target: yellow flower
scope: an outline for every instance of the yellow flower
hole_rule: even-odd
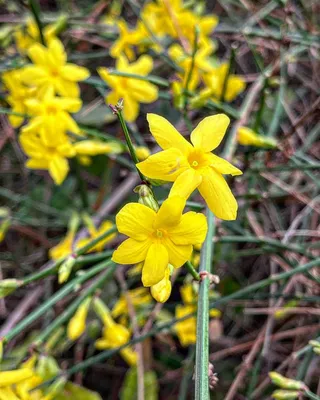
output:
[[[123,146],[116,142],[103,142],[95,140],[83,140],[74,144],[74,148],[77,154],[77,155],[84,156],[84,155],[91,156],[102,154],[120,154],[123,150]]]
[[[117,23],[119,30],[119,36],[112,46],[110,50],[110,54],[113,58],[117,58],[123,54],[127,57],[129,61],[133,61],[135,57],[135,53],[134,52],[133,47],[139,44],[140,40],[140,36],[137,31],[129,30],[125,21],[120,19]]]
[[[52,260],[57,260],[68,255],[73,252],[72,251],[72,247],[75,236],[75,232],[68,232],[64,239],[59,243],[55,246],[49,250],[49,255]]]
[[[28,54],[34,65],[29,65],[23,68],[21,72],[21,78],[24,83],[31,86],[35,86],[45,91],[48,88],[53,88],[59,95],[67,97],[79,97],[80,91],[79,86],[77,82],[87,79],[90,74],[87,69],[67,62],[67,56],[62,43],[58,39],[54,39],[49,42],[48,47],[45,47],[38,43],[31,46],[28,52]]]
[[[229,63],[224,63],[219,66],[212,68],[210,72],[203,75],[203,79],[206,86],[191,102],[194,106],[202,104],[209,99],[211,99],[214,101],[220,101],[222,95],[224,84],[229,67]],[[246,85],[244,80],[240,77],[230,73],[227,83],[224,96],[224,100],[228,102],[232,101],[245,89]]]
[[[97,237],[101,235],[111,229],[114,225],[111,221],[104,221],[97,230],[93,224],[91,225],[89,230],[90,234],[90,238],[84,238],[79,240],[76,245],[76,248],[80,248],[84,246],[90,242]],[[112,233],[98,243],[89,250],[88,249],[88,253],[93,252],[102,252],[106,244],[112,240],[116,235],[116,233]]]
[[[163,279],[155,285],[151,286],[151,293],[153,298],[157,301],[161,303],[165,303],[168,299],[169,298],[171,293],[172,287],[170,279],[170,266],[168,266],[165,272],[165,275]]]
[[[19,383],[31,377],[33,374],[32,370],[31,370],[27,368],[20,368],[22,369],[18,369],[9,371],[0,371],[0,388],[1,388],[15,384]]]
[[[75,151],[72,145],[68,140],[66,136],[61,134],[56,133],[52,142],[44,140],[43,136],[36,133],[30,133],[26,134],[24,133],[20,135],[19,140],[23,150],[29,158],[26,163],[26,167],[32,169],[41,169],[48,170],[55,183],[59,186],[64,180],[68,174],[69,168],[67,158],[75,156]]]
[[[235,220],[237,213],[237,203],[227,183],[222,174],[240,175],[243,173],[227,161],[211,153],[221,142],[224,136],[230,120],[227,116],[223,114],[207,117],[201,121],[191,134],[191,141],[193,146],[164,118],[155,114],[148,114],[147,118],[151,132],[159,145],[164,150],[151,156],[146,160],[137,164],[140,171],[146,176],[152,179],[159,179],[165,181],[174,182],[169,197],[178,195],[188,197],[197,187],[212,212],[219,218],[226,220]]]
[[[73,317],[70,320],[67,327],[67,334],[69,339],[71,340],[75,340],[79,338],[84,332],[86,327],[86,320],[88,313],[91,301],[91,297],[90,297],[88,298],[87,298],[81,303]]]
[[[8,97],[7,95],[6,100],[11,107],[12,111],[16,113],[27,114],[27,108],[25,104],[26,100],[34,95],[35,89],[25,86],[21,81],[21,74],[20,70],[13,70],[3,73],[2,77],[5,87],[9,90]],[[19,127],[24,120],[24,116],[9,115],[9,121],[13,127]]]
[[[21,54],[26,54],[28,50],[32,45],[36,43],[40,43],[40,37],[38,25],[36,23],[32,18],[28,18],[26,22],[26,27],[19,28],[15,33],[15,38],[16,44],[18,49]],[[55,25],[47,25],[43,30],[44,38],[47,44],[50,43],[53,38],[55,38],[56,30]]]
[[[184,263],[190,259],[194,243],[202,243],[205,238],[207,230],[207,224],[205,216],[201,214],[193,212],[188,212],[182,215],[182,212],[185,205],[185,200],[181,197],[175,196],[164,201],[157,213],[148,207],[138,203],[129,203],[122,208],[116,217],[116,224],[119,232],[130,237],[123,242],[113,254],[112,258],[114,262],[122,264],[134,264],[144,261],[144,265],[142,271],[142,279],[143,285],[147,287],[155,285],[164,278],[168,263],[170,263],[176,268],[181,267]]]
[[[277,141],[274,139],[270,137],[263,136],[258,134],[251,129],[243,126],[239,128],[237,135],[237,139],[240,144],[246,146],[250,145],[253,146],[264,148],[273,148],[277,147]]]
[[[193,316],[187,319],[176,323],[175,326],[175,330],[178,336],[180,342],[182,346],[187,346],[196,343],[196,318],[197,317]],[[175,311],[175,316],[177,319],[182,318],[187,315],[195,312],[196,306],[177,305]]]
[[[43,140],[52,146],[54,146],[55,138],[60,134],[64,134],[68,131],[76,134],[80,134],[80,129],[69,113],[74,113],[80,110],[82,103],[80,99],[54,96],[53,88],[48,88],[43,94],[40,99],[34,98],[26,100],[25,103],[30,115],[32,116],[28,124],[22,128],[22,133],[39,132],[42,136]]]
[[[107,68],[102,67],[98,68],[98,72],[101,77],[113,90],[106,96],[106,104],[116,104],[120,98],[124,98],[124,106],[123,110],[124,118],[129,122],[135,121],[139,113],[139,103],[151,103],[158,99],[158,89],[155,85],[145,81],[134,78],[123,77],[110,74]],[[119,56],[116,65],[117,70],[122,72],[147,76],[151,71],[153,67],[153,62],[151,57],[143,54],[136,62],[129,64],[124,56]]]
[[[100,350],[120,347],[125,344],[130,340],[131,334],[128,328],[120,324],[115,323],[111,316],[110,312],[108,308],[99,298],[95,298],[93,303],[96,312],[101,319],[104,325],[103,336],[102,338],[97,340],[95,343],[96,348]],[[129,365],[136,365],[137,359],[137,355],[135,351],[129,346],[126,347],[119,352]]]
[[[212,42],[205,40],[200,44],[193,61],[192,50],[188,55],[185,51],[178,43],[174,44],[170,47],[168,52],[170,56],[184,71],[184,80],[183,78],[184,87],[192,67],[192,76],[191,74],[192,84],[188,87],[189,90],[197,85],[203,73],[208,72],[212,69],[211,63],[208,59],[214,48]]]
[[[143,287],[139,287],[128,291],[127,294],[130,298],[132,305],[136,308],[146,305],[151,303],[152,299],[147,289]],[[117,318],[123,315],[128,315],[128,304],[126,295],[122,294],[121,296],[114,306],[112,310],[112,317]]]

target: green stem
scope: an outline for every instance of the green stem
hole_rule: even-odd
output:
[[[125,121],[121,110],[118,110],[117,115],[120,123],[123,130],[128,147],[131,157],[135,164],[139,163],[139,160],[135,152],[135,150]],[[140,169],[136,168],[139,175],[142,181],[146,181],[146,179],[139,170]]]
[[[43,45],[46,46],[45,37],[44,39],[43,30],[41,19],[40,16],[41,12],[39,4],[37,1],[38,0],[29,0],[29,4],[31,11],[33,15],[39,31],[40,40]]]
[[[187,261],[185,264],[185,266],[190,274],[192,275],[195,280],[199,281],[200,279],[199,273],[197,272],[190,261]]]
[[[109,75],[119,76],[124,77],[145,81],[161,86],[168,88],[170,86],[167,80],[164,79],[160,77],[151,75],[145,76],[115,70],[109,70]]]
[[[81,197],[83,209],[86,210],[89,208],[89,203],[87,190],[86,183],[83,179],[81,175],[81,167],[78,160],[75,157],[73,161],[78,185],[79,192]]]
[[[103,272],[101,276],[81,295],[77,297],[75,301],[60,315],[47,327],[45,331],[41,333],[37,338],[34,343],[37,346],[46,341],[55,330],[57,329],[72,317],[84,299],[85,299],[95,293],[96,290],[104,284],[104,282],[112,276],[116,268],[116,264],[114,264],[109,267],[107,271]]]
[[[188,96],[189,86],[192,78],[192,74],[194,69],[195,63],[195,59],[198,48],[198,43],[199,29],[195,26],[194,33],[194,40],[191,63],[190,67],[186,81],[184,92],[184,107],[185,113],[188,103]]]
[[[320,397],[314,393],[312,392],[308,389],[306,389],[304,393],[308,398],[315,400],[320,400]]]
[[[209,276],[205,276],[200,282],[199,291],[197,313],[197,330],[196,353],[195,378],[195,400],[210,400],[209,387],[209,316],[209,293],[210,281]],[[208,208],[207,212],[208,230],[201,254],[200,273],[211,274],[213,251],[214,247],[213,238],[215,230],[215,220],[212,213]]]
[[[225,98],[226,90],[227,92],[227,87],[230,75],[232,72],[234,66],[235,58],[235,50],[232,46],[231,48],[231,53],[229,62],[228,69],[225,76],[222,89],[220,101],[224,102]]]
[[[167,322],[160,324],[145,334],[132,339],[122,346],[109,350],[104,351],[82,362],[63,372],[63,374],[69,376],[90,367],[91,366],[103,362],[126,347],[141,342],[165,329],[168,329],[175,324],[186,320],[195,315],[195,311],[179,319],[174,318]],[[313,261],[291,270],[280,274],[278,274],[255,283],[226,296],[220,298],[214,301],[210,305],[210,309],[220,306],[229,302],[229,301],[241,298],[249,293],[254,292],[270,285],[274,282],[276,282],[287,279],[296,274],[305,273],[309,270],[320,265],[320,257]],[[61,375],[57,375],[57,376],[43,383],[40,387],[46,386]]]
[[[110,259],[99,264],[77,277],[67,284],[60,289],[55,295],[50,298],[16,325],[4,338],[7,343],[11,340],[21,332],[28,326],[40,317],[55,305],[59,301],[74,290],[78,285],[80,285],[89,279],[113,264],[113,263]]]

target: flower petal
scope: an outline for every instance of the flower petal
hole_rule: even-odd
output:
[[[48,60],[52,66],[57,67],[62,66],[66,63],[67,59],[67,56],[63,45],[61,41],[55,38],[50,41],[49,46],[48,56]]]
[[[130,90],[132,90],[132,94],[136,100],[142,103],[150,103],[156,101],[158,97],[158,89],[155,85],[145,81],[137,79],[130,79],[129,82]]]
[[[80,81],[87,79],[90,75],[88,69],[74,64],[68,63],[62,67],[60,71],[60,73],[64,79],[75,82]]]
[[[178,245],[174,244],[172,240],[168,237],[166,238],[165,238],[163,242],[167,249],[169,256],[169,261],[175,268],[179,268],[187,261],[191,258],[193,248],[191,244],[185,245]]]
[[[153,58],[147,55],[143,55],[135,62],[129,65],[128,68],[130,71],[130,73],[134,73],[140,75],[148,75],[151,71],[153,67]],[[116,68],[120,69],[118,66]]]
[[[170,149],[162,151],[148,157],[145,161],[141,162],[136,165],[139,170],[146,176],[152,179],[158,179],[171,182],[176,180],[176,179],[188,166],[187,160],[179,149],[171,148]]]
[[[225,134],[227,128],[231,120],[224,114],[218,114],[216,115],[204,118],[193,131],[191,134],[191,142],[195,147],[200,148],[206,152],[209,152],[218,147],[222,140]]]
[[[51,176],[56,184],[56,185],[60,185],[63,182],[67,175],[69,170],[69,167],[67,159],[59,156],[54,156],[49,162],[49,172]]]
[[[238,207],[237,202],[232,193],[228,185],[223,176],[212,168],[208,167],[206,174],[203,175],[203,180],[198,188],[201,195],[202,195],[211,211],[219,218],[225,220],[235,220],[237,215],[237,211]]]
[[[182,217],[179,225],[174,227],[169,230],[169,237],[176,245],[201,244],[204,242],[207,232],[207,222],[206,218],[203,214],[194,212],[186,212]]]
[[[179,196],[174,196],[165,200],[161,206],[157,214],[153,225],[155,229],[164,228],[164,229],[178,225],[181,219],[183,209],[184,209],[186,201],[185,199]]]
[[[137,119],[139,112],[139,104],[130,94],[126,94],[124,97],[124,103],[123,113],[125,120],[129,122],[133,122]]]
[[[48,161],[47,160],[42,158],[40,159],[34,158],[30,158],[30,159],[26,161],[26,167],[30,169],[40,169],[47,170],[49,165]]]
[[[153,233],[153,224],[156,214],[152,209],[144,205],[137,203],[128,203],[120,210],[116,217],[116,224],[119,232],[124,234],[137,240],[144,240]]]
[[[41,66],[45,66],[47,63],[47,49],[42,45],[38,43],[35,43],[29,48],[28,53],[29,58],[31,59],[33,63],[38,65]]]
[[[188,153],[192,150],[192,146],[174,127],[171,123],[164,118],[156,114],[151,114],[147,114],[147,118],[149,125],[150,130],[153,136],[161,148],[165,150],[173,147],[174,148],[179,149],[183,154]]]
[[[46,71],[42,68],[35,65],[31,65],[23,68],[21,72],[21,81],[27,85],[30,86],[38,86],[43,84],[47,82],[48,80],[48,75]]]
[[[180,196],[188,199],[192,192],[200,185],[202,181],[202,177],[196,170],[192,168],[188,168],[188,169],[178,176],[173,185],[169,193],[169,197],[176,196]]]
[[[142,241],[138,241],[134,239],[130,238],[121,243],[120,245],[114,252],[112,256],[112,260],[117,263],[122,264],[135,264],[145,260],[149,248],[152,242],[150,240]]]
[[[146,259],[142,271],[142,282],[145,287],[148,287],[156,284],[164,278],[166,269],[168,266],[169,259],[168,252],[165,246],[159,242],[153,242],[148,251]]]
[[[224,159],[215,155],[211,153],[208,154],[208,155],[211,161],[211,162],[210,166],[220,173],[223,174],[230,174],[234,176],[242,175],[242,171]]]

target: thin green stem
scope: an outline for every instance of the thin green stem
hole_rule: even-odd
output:
[[[320,400],[320,397],[314,393],[312,392],[308,389],[307,388],[304,392],[305,395],[309,398],[315,400]]]
[[[124,77],[133,78],[139,80],[145,81],[161,86],[168,88],[170,86],[168,81],[160,77],[151,75],[145,76],[114,70],[109,70],[109,74],[111,75]]]
[[[195,60],[196,54],[198,50],[198,41],[199,31],[197,27],[195,27],[194,32],[194,38],[193,49],[191,57],[192,57],[191,62],[190,68],[188,72],[188,73],[184,90],[184,109],[186,113],[186,111],[188,103],[188,96],[189,86],[192,78],[192,74],[194,70],[195,64]]]
[[[82,177],[81,174],[81,167],[79,161],[75,158],[74,157],[73,162],[73,163],[76,175],[78,186],[78,188],[80,195],[82,203],[83,209],[86,210],[89,208],[89,203],[87,189],[86,183]]]
[[[45,38],[44,37],[43,32],[43,28],[40,16],[41,13],[40,6],[37,0],[29,0],[29,4],[31,11],[33,15],[39,31],[39,35],[41,43],[45,46],[46,46]]]
[[[200,283],[199,289],[197,313],[197,330],[196,353],[195,378],[195,400],[210,400],[209,387],[209,316],[209,293],[210,281],[209,274],[211,273],[213,253],[214,243],[212,239],[215,231],[215,219],[211,211],[207,209],[208,230],[201,254],[200,273],[204,275]]]
[[[103,285],[107,279],[111,278],[116,268],[116,264],[111,264],[107,271],[103,272],[99,278],[82,294],[76,298],[68,308],[61,314],[46,328],[44,332],[40,333],[34,343],[37,346],[46,341],[50,336],[53,332],[66,322],[72,317],[80,305],[83,301],[85,299],[95,293],[95,291]]]
[[[9,342],[11,340],[21,332],[28,326],[44,314],[49,310],[59,301],[74,290],[78,285],[80,285],[89,279],[113,264],[113,263],[110,259],[99,264],[87,271],[77,277],[64,286],[50,298],[42,304],[42,305],[32,312],[25,318],[16,325],[4,338],[5,342]]]
[[[185,264],[185,266],[190,274],[192,275],[195,280],[199,281],[200,279],[199,273],[197,272],[190,261],[187,261]]]
[[[116,354],[121,350],[128,346],[130,346],[141,342],[165,329],[168,329],[175,324],[186,320],[195,315],[195,312],[178,319],[174,318],[167,322],[160,324],[145,334],[132,339],[122,346],[109,350],[104,351],[82,362],[63,372],[63,374],[69,376],[90,367],[91,366],[104,361]],[[217,299],[210,304],[210,309],[226,304],[231,300],[239,299],[251,293],[268,286],[275,282],[281,281],[287,279],[296,274],[305,273],[312,268],[320,266],[320,257],[313,261],[291,270],[278,274],[255,283],[226,296]],[[57,375],[57,376],[43,383],[40,387],[46,386],[61,375]]]
[[[123,130],[128,147],[131,157],[135,164],[139,163],[139,160],[135,152],[135,151],[129,132],[121,110],[118,110],[117,115],[120,123]],[[139,175],[142,181],[146,181],[146,179],[139,170],[140,169],[136,168]]]

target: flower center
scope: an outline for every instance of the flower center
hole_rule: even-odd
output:
[[[163,236],[163,232],[162,231],[157,229],[156,231],[156,235],[158,238],[162,238]]]
[[[155,229],[153,233],[152,232],[152,236],[154,239],[161,240],[166,236],[166,231],[161,229]]]
[[[46,108],[47,114],[56,114],[57,112],[57,108],[53,105],[48,105]]]
[[[196,167],[200,164],[196,161],[193,161],[191,165],[194,167]]]
[[[208,160],[205,153],[196,149],[189,155],[188,160],[190,167],[194,169],[199,169],[204,167],[208,165]]]

